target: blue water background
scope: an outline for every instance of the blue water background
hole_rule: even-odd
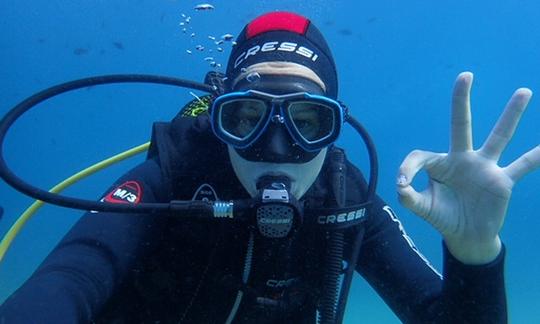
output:
[[[396,170],[407,153],[416,148],[444,152],[448,148],[450,98],[453,81],[459,72],[468,70],[475,73],[472,98],[474,144],[479,147],[515,88],[526,86],[535,91],[540,91],[540,44],[538,40],[540,4],[534,0],[494,1],[329,1],[316,0],[304,1],[214,1],[215,11],[194,12],[195,1],[151,0],[77,1],[3,0],[0,4],[0,113],[4,114],[13,106],[38,90],[73,79],[109,73],[152,73],[201,80],[210,67],[203,59],[213,47],[212,55],[224,66],[229,47],[219,54],[206,36],[231,33],[236,35],[248,20],[266,11],[279,9],[292,10],[309,16],[327,37],[339,69],[340,98],[350,105],[353,114],[369,129],[377,145],[380,161],[379,192],[396,211],[414,242],[437,268],[441,268],[441,240],[438,232],[397,203],[394,185]],[[190,96],[188,92],[167,87],[134,85],[116,85],[81,90],[46,102],[22,118],[8,135],[4,150],[8,164],[24,178],[43,188],[48,188],[86,166],[148,140],[153,120],[170,120]],[[506,278],[511,323],[530,323],[540,320],[540,260],[537,250],[540,245],[538,211],[540,207],[537,190],[540,179],[540,171],[526,176],[515,188],[501,236],[507,247]],[[48,206],[38,212],[18,237],[0,267],[0,302],[25,280],[54,245],[82,214],[78,211]],[[345,323],[398,323],[397,318],[363,280],[359,276],[354,280]],[[504,166],[540,142],[540,103],[534,98],[501,162]],[[67,195],[96,199],[115,178],[140,161],[140,157],[103,172],[70,188]],[[32,201],[0,182],[0,204],[5,209],[0,229],[2,235]],[[339,140],[354,161],[367,170],[365,151],[356,136],[348,129]],[[181,12],[193,17],[186,35],[180,30]],[[198,43],[207,46],[206,52],[197,52],[194,48]],[[422,178],[417,183],[421,188],[426,182]]]

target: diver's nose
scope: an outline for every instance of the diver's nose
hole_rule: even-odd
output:
[[[236,149],[240,156],[250,161],[258,162],[281,163],[301,163],[309,161],[316,156],[319,152],[308,152],[301,148],[294,140],[288,130],[281,116],[274,115],[263,134],[249,147],[245,149]]]
[[[259,162],[282,163],[295,163],[302,155],[303,151],[299,146],[295,144],[291,136],[288,132],[284,124],[278,123],[270,122],[266,130],[261,135],[253,145],[245,149],[237,149],[238,153],[247,160]]]
[[[288,132],[285,126],[282,122],[275,122],[274,120],[278,115],[272,117],[272,122],[270,123],[266,132],[261,138],[262,142],[265,147],[265,151],[269,154],[266,156],[272,160],[267,162],[282,162],[290,159],[290,155],[294,150],[295,145],[294,141]]]

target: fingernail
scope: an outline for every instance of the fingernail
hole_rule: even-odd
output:
[[[401,174],[397,177],[397,184],[402,186],[407,184],[407,177],[405,175]]]

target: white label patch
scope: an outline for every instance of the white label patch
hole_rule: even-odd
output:
[[[204,183],[197,189],[192,198],[192,200],[213,201],[217,201],[218,197],[214,189],[211,185]]]
[[[142,187],[138,182],[134,181],[129,181],[122,184],[113,190],[102,199],[102,201],[112,203],[127,203],[136,204],[140,202],[142,195]]]

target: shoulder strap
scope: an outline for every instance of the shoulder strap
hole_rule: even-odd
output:
[[[196,117],[192,114],[185,115],[185,111],[181,111],[171,122],[158,122],[153,125],[151,146],[147,158],[157,158],[164,178],[172,199],[191,199],[193,194],[202,183],[220,183],[228,179],[235,179],[235,174],[229,174],[233,169],[227,166],[229,162],[225,144],[224,144],[212,134],[208,113],[200,110]],[[192,102],[186,106],[193,107]],[[216,170],[221,171],[216,174]]]

